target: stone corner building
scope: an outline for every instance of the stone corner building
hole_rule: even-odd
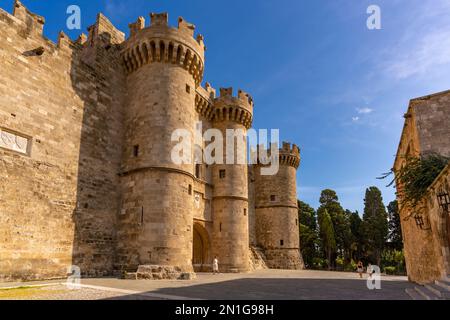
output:
[[[437,196],[450,193],[450,163],[440,174],[429,188],[427,195],[424,199],[420,210],[400,205],[400,215],[404,244],[407,272],[410,280],[419,283],[426,283],[444,278],[450,274],[450,208],[443,209],[439,204]],[[439,154],[450,158],[450,90],[411,100],[405,118],[404,126],[393,170],[398,171],[405,163],[408,156],[416,157],[431,154]],[[397,191],[401,190],[401,185],[397,182]],[[401,202],[401,192],[398,197]]]
[[[297,146],[284,143],[280,150],[280,170],[276,176],[260,175],[260,165],[204,165],[200,161],[190,165],[176,165],[170,160],[173,130],[183,128],[194,132],[196,123],[202,121],[203,129],[250,129],[253,116],[253,99],[240,89],[235,96],[231,89],[221,89],[219,96],[209,84],[202,88],[205,46],[201,35],[194,37],[195,27],[179,17],[177,28],[168,26],[168,14],[151,14],[150,27],[142,17],[130,25],[130,35],[128,39],[100,13],[86,36],[82,35],[74,42],[62,32],[56,44],[43,37],[44,18],[29,11],[17,0],[12,15],[0,9],[0,280],[27,280],[66,277],[68,266],[77,265],[84,276],[99,276],[157,268],[187,274],[208,269],[214,256],[218,257],[222,273],[251,271],[255,257],[265,256],[268,267],[298,269],[304,267],[300,253],[296,189],[296,171],[300,162],[300,152]],[[195,153],[201,155],[206,146],[197,144]]]

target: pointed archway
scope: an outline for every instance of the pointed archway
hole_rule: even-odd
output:
[[[193,234],[193,256],[192,260],[195,273],[196,272],[205,272],[211,270],[210,251],[210,243],[208,233],[206,229],[202,225],[198,223],[194,223]]]

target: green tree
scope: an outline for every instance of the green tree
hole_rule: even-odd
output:
[[[334,203],[338,203],[338,197],[335,191],[330,189],[326,189],[321,192],[320,200],[319,201],[322,206],[324,205],[328,205]]]
[[[403,250],[403,243],[400,218],[398,204],[397,200],[393,200],[395,201],[390,202],[388,206],[387,206],[389,222],[389,234],[388,238],[389,242],[391,248],[397,250]]]
[[[315,209],[310,206],[310,205],[299,200],[298,201],[299,215],[299,219],[300,223],[314,230],[318,229],[317,228],[317,224],[316,213]]]
[[[361,227],[362,223],[362,220],[358,212],[359,211],[352,212],[347,210],[347,214],[349,215],[350,227],[352,237],[351,244],[351,259],[357,261],[361,259],[363,254],[363,239]]]
[[[299,214],[299,222],[300,242],[301,252],[306,266],[310,267],[314,265],[314,260],[318,255],[317,251],[319,239],[318,237],[317,226],[316,212],[312,207],[305,203],[299,200],[298,202]]]
[[[371,187],[366,190],[364,201],[365,205],[362,225],[362,229],[365,239],[365,244],[366,254],[379,265],[381,261],[381,255],[386,243],[388,236],[388,222],[386,209],[383,203],[381,192],[377,187]]]
[[[321,241],[323,250],[328,261],[328,268],[331,269],[333,259],[333,255],[336,249],[336,243],[334,229],[332,222],[331,217],[326,209],[325,209],[318,212],[318,218],[320,234]]]
[[[351,243],[352,234],[351,233],[349,216],[346,213],[339,202],[339,199],[335,191],[330,189],[326,189],[321,192],[320,201],[321,206],[318,210],[318,213],[327,210],[332,222],[335,237],[336,247],[336,251],[332,253],[332,263],[334,266],[334,262],[339,255],[341,257],[348,262],[350,261]]]

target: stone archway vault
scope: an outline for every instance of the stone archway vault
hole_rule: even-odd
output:
[[[208,233],[204,226],[198,223],[194,223],[193,234],[193,250],[192,259],[193,267],[195,272],[203,272],[210,271],[211,267],[210,248],[210,242]]]

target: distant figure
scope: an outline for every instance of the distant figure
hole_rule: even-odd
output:
[[[213,261],[213,274],[219,273],[219,269],[217,256],[216,255]]]
[[[373,272],[374,272],[371,264],[369,263],[367,267],[367,272],[369,276],[369,280],[372,276]]]
[[[364,267],[363,263],[361,262],[363,261],[358,261],[357,267],[357,271],[361,279],[363,277]]]

